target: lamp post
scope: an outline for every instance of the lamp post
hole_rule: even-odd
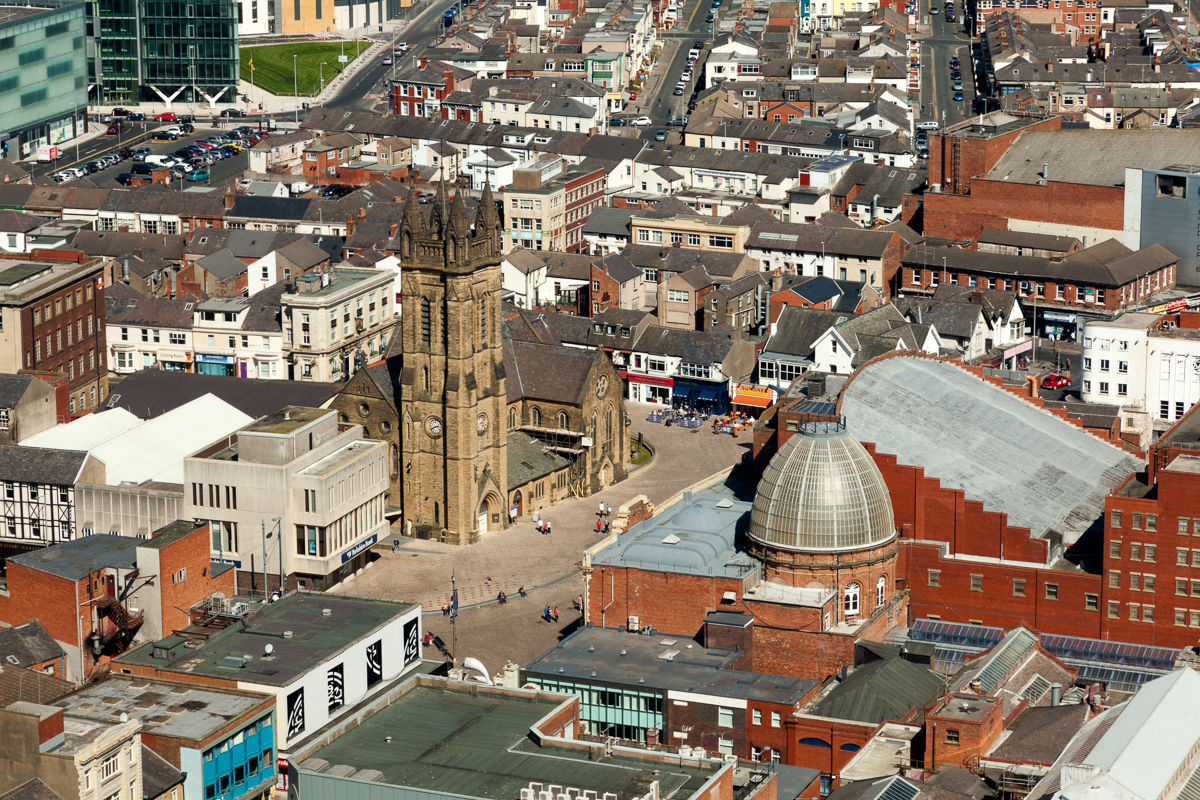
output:
[[[294,91],[294,98],[297,104],[295,108],[295,121],[298,127],[299,96],[298,91],[297,54],[293,54]]]
[[[323,81],[323,67],[325,66],[325,62],[321,62],[319,66],[319,85],[318,98],[323,89],[324,86]]]

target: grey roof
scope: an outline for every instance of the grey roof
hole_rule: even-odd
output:
[[[818,685],[816,681],[741,671],[730,667],[740,655],[740,651],[695,645],[689,648],[665,645],[661,637],[649,637],[613,629],[588,626],[564,639],[523,668],[523,680],[537,681],[537,674],[560,680],[559,676],[608,685],[634,686],[696,693],[716,697],[794,705]],[[672,650],[677,652],[670,660],[661,657]]]
[[[798,356],[807,358],[812,355],[814,342],[828,330],[846,319],[847,315],[840,312],[788,306],[783,308],[777,321],[775,333],[770,336],[764,349],[764,353]]]
[[[843,391],[841,406],[852,434],[861,441],[874,443],[880,452],[896,455],[901,463],[922,467],[928,477],[939,479],[944,487],[963,491],[967,499],[981,501],[987,511],[1007,513],[1009,525],[1028,527],[1034,537],[1056,529],[1070,543],[1102,515],[1105,494],[1142,465],[1135,458],[1089,433],[973,375],[954,364],[906,355],[882,359],[859,370]],[[939,424],[929,425],[929,412],[938,408]]]
[[[587,349],[505,339],[503,353],[509,402],[519,399],[538,400],[578,406],[581,397],[587,390],[587,377],[597,357],[597,351]]]
[[[0,408],[14,408],[20,401],[33,381],[39,379],[29,375],[24,375],[0,373]]]
[[[758,569],[755,559],[735,549],[735,539],[748,525],[750,503],[735,496],[733,490],[719,481],[685,494],[682,499],[618,535],[612,543],[593,556],[593,564],[619,566],[711,576],[742,578]]]
[[[211,274],[219,280],[226,281],[234,280],[247,272],[247,264],[239,259],[228,249],[223,249],[198,260],[195,265]]]
[[[61,796],[39,778],[31,778],[7,792],[0,794],[0,800],[64,800]]]
[[[914,323],[934,325],[939,334],[960,339],[969,339],[974,333],[978,324],[983,324],[983,310],[980,305],[968,302],[942,301],[927,297],[912,296],[896,298],[893,303],[900,312]]]
[[[133,569],[136,559],[136,548],[140,541],[134,537],[99,534],[87,536],[12,556],[7,560],[21,564],[31,569],[44,572],[74,581],[87,577],[90,571],[103,568]]]
[[[138,251],[155,253],[167,260],[180,260],[184,252],[184,236],[178,235],[139,233],[121,231],[99,231],[86,229],[78,231],[72,242],[73,247],[89,255],[119,257],[133,254]]]
[[[850,314],[855,313],[862,299],[863,284],[847,280],[839,280],[824,276],[800,278],[798,282],[785,289],[813,304],[817,304],[837,298],[832,310]]]
[[[919,268],[942,263],[970,272],[1028,278],[1041,278],[1078,283],[1084,282],[1109,287],[1118,287],[1156,270],[1177,262],[1178,257],[1157,243],[1134,252],[1115,239],[1109,239],[1060,259],[967,250],[955,247],[934,247],[919,245],[910,248],[901,260],[903,264]]]
[[[185,299],[149,298],[140,297],[134,298],[116,297],[106,292],[106,323],[110,325],[125,326],[144,326],[164,328],[191,329],[193,325],[193,316],[192,307],[196,299],[190,295]]]
[[[1080,241],[1074,237],[984,227],[976,240],[980,243],[996,244],[1007,246],[1020,247],[1066,253],[1073,247],[1079,245]]]
[[[592,210],[584,224],[583,229],[584,234],[598,235],[629,238],[631,229],[631,218],[638,213],[637,209],[627,208],[613,208],[605,206],[598,206]]]
[[[143,800],[155,800],[162,797],[171,789],[182,784],[185,779],[184,774],[143,743],[142,748],[141,768],[142,776],[142,794]]]
[[[510,431],[508,435],[507,458],[509,491],[514,490],[534,480],[544,477],[567,467],[570,463],[567,459],[548,449],[544,443],[522,431]]]
[[[272,686],[285,686],[306,672],[415,607],[409,604],[316,593],[294,593],[263,607],[247,620],[248,626],[231,626],[214,634],[209,631],[194,640],[204,642],[199,648],[182,646],[183,640],[189,640],[189,632],[185,630],[164,640],[171,645],[167,658],[154,658],[155,643],[151,642],[121,655],[114,663],[114,670],[123,662],[155,667],[165,672],[182,672]],[[233,668],[226,659],[232,656],[240,662],[246,653],[252,656],[250,660]],[[273,643],[272,658],[263,657],[263,641]],[[323,615],[324,609],[330,609],[330,616]],[[292,631],[292,637],[285,636],[284,631]],[[102,536],[86,538],[120,538]]]
[[[636,267],[621,253],[613,253],[596,262],[597,266],[606,271],[608,275],[621,284],[640,279],[643,274],[640,268]]]
[[[1126,168],[1157,169],[1177,164],[1200,164],[1200,136],[1190,129],[1134,129],[1112,130],[1066,129],[1062,130],[1028,130],[1021,133],[987,174],[988,179],[1034,185],[1041,177],[1043,164],[1048,164],[1049,181],[1100,186],[1124,186]],[[1079,159],[1079,153],[1087,153],[1089,158]]]
[[[37,619],[29,622],[0,630],[0,661],[22,668],[52,660],[64,654],[63,649],[42,626]]]
[[[109,394],[104,403],[105,408],[124,408],[142,419],[154,418],[209,392],[254,418],[271,413],[286,404],[308,407],[320,407],[336,393],[340,384],[303,381],[266,380],[231,376],[217,376],[161,370],[140,370],[110,384]]]
[[[871,661],[857,668],[818,702],[810,712],[818,716],[869,723],[900,720],[914,707],[922,707],[937,697],[943,689],[943,679],[924,667],[899,657]]]
[[[144,733],[156,736],[200,741],[203,747],[213,743],[212,737],[225,734],[230,721],[248,714],[256,709],[264,716],[270,713],[272,704],[267,695],[191,683],[183,684],[159,679],[111,674],[102,681],[87,684],[72,694],[57,700],[54,704],[64,709],[66,714],[112,723],[120,722],[123,715],[142,724]],[[264,652],[260,647],[254,651],[255,655]]]
[[[1021,763],[1052,764],[1061,754],[1071,739],[1089,718],[1090,710],[1086,704],[1028,707],[1007,727],[1008,735],[990,755],[997,759]]]
[[[0,480],[19,482],[68,486],[73,485],[88,456],[87,451],[61,450],[13,445],[0,445]]]

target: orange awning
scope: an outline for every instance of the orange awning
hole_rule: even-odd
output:
[[[732,404],[762,408],[768,408],[774,401],[776,392],[768,387],[764,387],[738,384],[732,399]]]

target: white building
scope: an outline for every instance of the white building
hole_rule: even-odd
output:
[[[251,297],[211,298],[195,305],[193,309],[193,349],[195,357],[195,371],[199,373],[270,379],[286,379],[287,371],[284,365],[283,336],[280,320],[279,296],[282,292],[282,283],[275,288]],[[263,296],[277,292],[271,297]]]
[[[106,301],[106,338],[109,355],[108,362],[115,373],[124,374],[147,368],[181,371],[193,371],[192,327],[194,303],[180,300],[142,298],[132,299],[109,297]]]

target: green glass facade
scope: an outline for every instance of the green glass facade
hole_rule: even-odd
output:
[[[42,144],[62,144],[75,137],[76,119],[82,119],[87,106],[87,74],[84,47],[84,6],[82,2],[57,2],[53,0],[34,0],[33,4],[17,6],[0,5],[0,145],[9,159],[28,157]]]
[[[156,103],[205,104],[210,99],[225,103],[236,102],[239,73],[236,0],[89,0],[89,23],[92,36],[90,67],[95,91],[92,96],[97,104]]]
[[[591,683],[530,673],[525,673],[525,679],[544,690],[579,696],[581,701],[580,718],[588,723],[588,732],[595,735],[608,735],[627,740],[644,742],[648,728],[663,730],[664,697],[662,692],[651,689],[642,690]]]

